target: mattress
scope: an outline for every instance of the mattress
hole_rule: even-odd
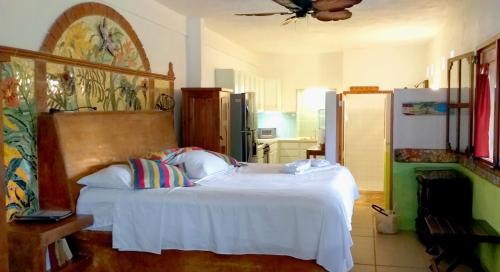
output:
[[[350,236],[352,212],[355,200],[358,196],[357,188],[351,174],[345,167],[338,166],[328,170],[301,175],[280,174],[280,165],[249,164],[249,166],[236,169],[229,173],[215,175],[198,181],[196,187],[138,191],[89,188],[82,189],[77,206],[77,213],[94,215],[95,221],[90,230],[113,230],[113,247],[119,250],[148,252],[160,254],[162,249],[203,250],[223,254],[256,254],[285,255],[306,260],[314,260],[329,271],[349,271],[352,267],[352,257],[350,251],[352,240]]]

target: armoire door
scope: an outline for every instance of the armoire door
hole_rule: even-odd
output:
[[[219,130],[215,129],[218,125],[218,120],[219,116],[218,109],[218,94],[215,92],[194,92],[192,93],[184,93],[184,108],[183,113],[186,115],[183,119],[184,146],[197,146],[214,151],[219,152],[219,145],[220,141],[219,136]]]

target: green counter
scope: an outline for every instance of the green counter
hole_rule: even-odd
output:
[[[479,219],[484,219],[493,227],[500,232],[500,189],[491,183],[477,175],[461,165],[453,163],[404,163],[394,162],[393,167],[393,190],[394,208],[400,217],[400,228],[404,230],[410,230],[415,231],[415,219],[417,215],[417,196],[418,184],[415,177],[415,168],[452,168],[462,173],[471,179],[473,186],[473,217]],[[500,271],[500,245],[490,245],[484,244],[477,249],[482,263],[488,271]]]

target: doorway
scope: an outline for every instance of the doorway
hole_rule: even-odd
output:
[[[343,102],[342,147],[341,152],[343,164],[351,171],[358,185],[359,190],[368,194],[374,193],[384,199],[385,206],[389,208],[391,207],[392,192],[391,179],[392,142],[391,138],[392,124],[392,92],[379,92],[367,93],[345,92],[342,98]]]

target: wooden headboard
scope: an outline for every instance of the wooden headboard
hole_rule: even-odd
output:
[[[92,112],[41,114],[38,119],[39,193],[40,208],[67,209],[74,211],[81,186],[76,183],[80,178],[91,173],[115,163],[125,163],[129,158],[145,156],[152,151],[157,151],[171,147],[178,147],[174,129],[172,113],[151,111],[136,112]]]

